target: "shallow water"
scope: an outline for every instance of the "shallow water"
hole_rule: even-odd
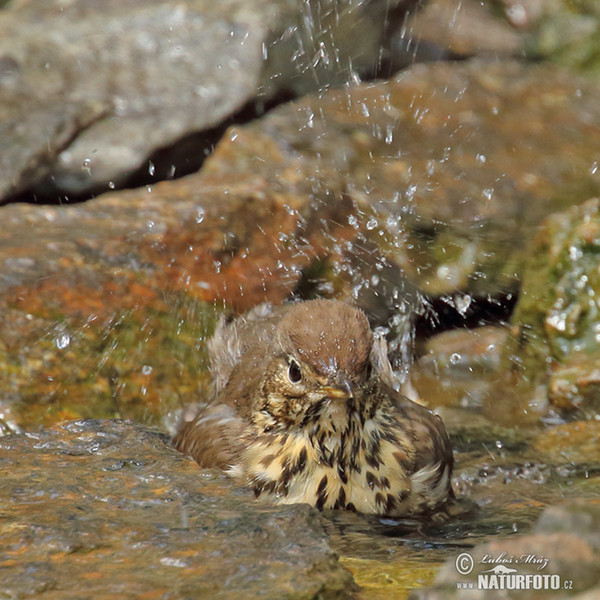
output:
[[[595,453],[587,453],[584,462],[551,462],[546,455],[535,449],[533,440],[543,439],[539,426],[517,431],[504,429],[519,441],[497,448],[498,432],[488,426],[476,431],[472,426],[469,437],[450,426],[450,433],[455,440],[456,460],[453,484],[457,497],[448,518],[437,523],[420,523],[412,521],[397,521],[344,513],[326,514],[332,546],[340,555],[340,560],[352,573],[362,589],[358,598],[369,600],[390,597],[406,598],[410,590],[431,585],[441,564],[478,545],[489,540],[530,532],[544,508],[575,498],[587,499],[592,502],[600,502],[600,444]],[[562,451],[569,453],[571,441],[565,440]],[[470,412],[463,411],[464,422],[469,423]],[[461,422],[454,413],[452,423]]]

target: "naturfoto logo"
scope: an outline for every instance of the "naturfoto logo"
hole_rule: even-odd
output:
[[[561,581],[561,575],[542,573],[549,563],[548,558],[534,554],[510,555],[504,552],[496,556],[485,554],[476,563],[471,554],[463,553],[458,556],[455,563],[458,573],[462,575],[470,575],[479,564],[480,568],[477,574],[477,580],[457,582],[457,589],[498,590],[547,590],[572,589],[574,583],[570,580]],[[525,567],[530,571],[534,568],[536,572],[520,572]]]

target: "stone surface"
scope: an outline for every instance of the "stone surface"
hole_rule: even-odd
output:
[[[552,208],[579,202],[584,191],[600,184],[600,173],[591,168],[590,160],[600,149],[600,91],[551,68],[475,63],[418,66],[393,81],[341,89],[280,108],[251,126],[232,128],[199,174],[146,188],[107,194],[85,204],[59,207],[13,205],[2,207],[0,233],[0,376],[3,380],[2,415],[4,429],[29,428],[66,418],[122,416],[157,423],[166,415],[171,425],[178,407],[197,398],[206,386],[204,343],[222,306],[243,310],[263,301],[281,302],[293,295],[346,297],[366,308],[373,324],[386,326],[401,366],[410,362],[412,328],[405,326],[411,313],[428,307],[418,301],[420,295],[453,305],[460,315],[481,297],[505,296],[519,284],[528,234]],[[514,144],[515,134],[527,139],[527,144]],[[537,362],[530,378],[545,366]],[[480,404],[484,388],[473,401]]]
[[[551,404],[567,414],[577,413],[587,415],[593,418],[600,413],[600,346],[598,351],[590,353],[575,353],[567,358],[563,364],[555,366],[550,375],[548,386],[548,397]]]
[[[509,23],[502,19],[496,13],[493,0],[429,0],[421,12],[415,14],[411,21],[410,30],[411,37],[407,44],[413,51],[417,58],[462,58],[476,56],[490,56],[506,58],[522,53],[524,34],[511,27]]]
[[[366,222],[371,243],[384,250],[390,262],[423,293],[440,296],[461,291],[484,296],[517,289],[525,256],[526,243],[541,220],[550,213],[590,198],[590,190],[600,190],[600,170],[593,167],[600,148],[600,90],[553,67],[475,62],[415,66],[391,81],[340,90],[275,109],[265,118],[244,128],[232,128],[205,165],[205,173],[233,174],[262,172],[272,179],[293,172],[308,192],[332,199],[343,193],[356,206],[352,223]]]
[[[4,198],[36,183],[46,174],[65,194],[108,188],[109,180],[118,185],[130,170],[137,169],[153,149],[169,144],[186,133],[213,126],[239,108],[255,91],[260,71],[260,49],[276,11],[265,3],[257,3],[253,11],[236,2],[216,4],[202,1],[176,2],[90,2],[79,0],[65,10],[60,2],[47,2],[41,7],[29,2],[12,3],[0,13],[0,54],[4,68],[1,106],[2,171],[0,175],[0,191]]]
[[[73,421],[57,429],[0,438],[2,522],[0,529],[0,563],[3,595],[14,598],[59,598],[158,597],[181,598],[204,597],[230,599],[243,597],[278,598],[350,598],[355,588],[351,575],[341,567],[329,547],[318,513],[306,505],[275,507],[261,505],[222,476],[200,471],[198,466],[169,447],[168,439],[157,431],[122,421],[93,421]]]
[[[524,46],[526,56],[549,59],[574,71],[580,71],[598,80],[600,76],[600,5],[594,0],[586,0],[575,2],[568,0],[501,0],[508,22],[527,33]]]
[[[537,436],[533,444],[536,455],[543,460],[557,464],[578,464],[585,468],[595,469],[600,467],[600,421],[574,421],[551,427]]]
[[[600,504],[587,502],[583,500],[575,500],[568,503],[550,507],[544,511],[536,525],[535,532],[541,534],[551,534],[559,532],[568,532],[578,536],[588,544],[596,552],[600,552]]]
[[[473,571],[464,575],[458,574],[456,558],[448,561],[438,573],[433,587],[415,592],[410,597],[414,599],[471,598],[531,598],[540,599],[579,597],[579,593],[588,592],[592,598],[599,588],[600,576],[600,555],[598,547],[600,505],[579,500],[546,509],[539,520],[534,533],[497,539],[477,546],[467,552],[473,559]],[[558,589],[523,589],[509,590],[457,589],[457,582],[476,585],[480,574],[490,570],[504,568],[509,574],[496,577],[509,577],[511,573],[539,575],[559,575],[561,584]]]
[[[524,274],[522,291],[512,318],[512,338],[504,353],[504,361],[512,366],[519,386],[523,388],[523,403],[532,391],[543,386],[542,393],[554,408],[568,414],[583,414],[594,418],[600,405],[597,365],[600,354],[600,309],[598,303],[600,284],[598,250],[600,246],[600,200],[593,199],[564,212],[554,214],[545,220],[530,248],[530,257]]]
[[[130,176],[144,168],[147,178],[173,176],[177,169],[189,170],[200,165],[209,140],[200,137],[192,144],[189,137],[217,126],[251,101],[270,102],[278,95],[297,94],[341,83],[356,75],[372,73],[380,60],[388,29],[398,27],[412,0],[370,3],[368,10],[350,0],[327,3],[292,0],[231,0],[216,3],[209,0],[132,1],[128,2],[77,0],[66,5],[59,0],[39,4],[26,0],[10,2],[0,13],[0,201],[27,189],[46,196],[87,195],[125,184]],[[158,164],[147,162],[150,156],[186,137],[189,141],[180,163],[171,165],[169,154],[157,155]]]
[[[191,176],[177,181],[159,184],[150,191],[144,189],[111,194],[87,203],[65,207],[43,207],[21,204],[0,208],[4,224],[0,232],[0,262],[3,267],[0,290],[0,376],[3,382],[2,417],[6,428],[29,428],[66,418],[122,416],[156,423],[182,404],[192,402],[206,387],[205,341],[224,305],[243,310],[264,301],[279,303],[293,293],[303,269],[334,252],[333,246],[357,231],[343,223],[306,231],[304,222],[315,218],[316,211],[290,189],[275,188],[263,179],[250,177],[233,184],[229,178]],[[342,200],[319,214],[327,220],[352,208]]]
[[[444,406],[480,408],[494,381],[494,376],[500,371],[500,358],[508,333],[506,328],[489,326],[470,329],[458,329],[447,331],[429,338],[425,345],[423,354],[411,369],[411,381],[420,397],[431,407]]]

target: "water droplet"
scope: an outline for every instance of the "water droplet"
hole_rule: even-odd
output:
[[[581,249],[575,246],[570,246],[569,249],[569,256],[572,261],[575,261],[581,258],[583,253],[582,253]]]
[[[114,182],[113,181],[109,181],[108,184],[109,189],[114,190],[116,186]]]
[[[348,217],[348,221],[351,226],[356,229],[360,228],[359,227],[358,220],[356,216],[355,215],[351,215]]]
[[[202,223],[205,217],[205,211],[202,207],[198,207],[196,213],[195,222],[198,224]]]
[[[477,162],[481,164],[485,164],[487,159],[485,155],[483,154],[479,154],[479,152],[476,156],[476,158]]]
[[[456,364],[462,359],[462,355],[459,353],[453,353],[450,357],[450,363],[452,364]]]
[[[367,221],[366,226],[366,228],[371,231],[377,227],[378,225],[378,220],[373,217],[372,217]]]
[[[546,318],[546,323],[551,327],[557,330],[562,332],[566,330],[566,314],[559,312],[555,312]]]
[[[454,298],[454,303],[457,311],[464,317],[470,306],[472,302],[472,296],[468,294],[458,295]]]
[[[494,189],[492,188],[485,188],[482,192],[482,193],[486,200],[491,201],[493,197],[494,191]]]
[[[85,158],[82,164],[82,171],[87,174],[91,176],[91,164],[92,160],[89,158]]]
[[[415,184],[410,184],[407,189],[405,194],[408,201],[411,201],[414,197],[417,190],[417,185]]]
[[[148,171],[150,176],[154,176],[155,174],[155,167],[154,163],[151,162],[153,161],[149,161]]]
[[[66,348],[70,345],[71,339],[69,334],[67,333],[63,333],[55,341],[57,348],[62,350]]]
[[[495,444],[498,449],[502,449],[503,448],[503,444],[502,441],[498,440],[496,440]]]
[[[148,365],[143,365],[142,368],[142,374],[145,375],[149,375],[151,374],[153,370],[152,366]]]
[[[386,144],[390,144],[393,142],[394,136],[394,132],[393,127],[389,126],[386,127],[385,142]]]

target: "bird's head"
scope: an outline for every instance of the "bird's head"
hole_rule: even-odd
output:
[[[317,428],[331,432],[342,431],[352,416],[360,410],[363,393],[371,377],[371,354],[373,343],[373,336],[366,317],[362,311],[338,301],[328,300],[314,300],[293,305],[278,324],[273,351],[263,379],[257,419],[265,431],[288,432],[299,430],[313,431]]]

